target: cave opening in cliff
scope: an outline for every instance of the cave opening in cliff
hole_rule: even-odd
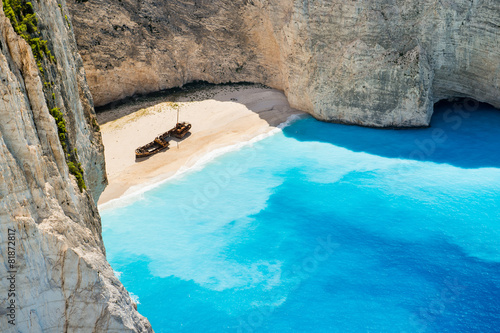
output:
[[[435,103],[433,107],[433,111],[430,126],[433,126],[437,118],[442,118],[446,123],[451,123],[453,129],[458,130],[461,125],[477,113],[486,112],[497,112],[500,110],[489,103],[481,102],[471,98],[458,97],[454,98],[443,99]]]
[[[426,159],[435,155],[440,155],[435,161],[452,164],[466,168],[495,167],[500,167],[500,159],[495,142],[500,141],[500,131],[496,130],[500,124],[499,110],[492,105],[469,98],[449,98],[435,103],[430,125],[428,137],[415,142],[418,159]],[[490,156],[487,162],[483,158],[485,154]]]

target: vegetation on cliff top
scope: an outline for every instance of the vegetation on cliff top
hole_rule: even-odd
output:
[[[75,176],[79,188],[82,193],[86,187],[85,182],[83,177],[84,171],[81,165],[78,161],[78,156],[77,149],[70,150],[68,137],[66,127],[66,122],[63,114],[56,105],[56,96],[53,87],[54,83],[47,78],[45,73],[49,74],[47,69],[53,64],[57,63],[48,46],[48,41],[43,39],[38,28],[38,19],[31,2],[24,0],[2,0],[4,13],[9,19],[16,33],[22,37],[30,46],[40,72],[43,77],[47,80],[44,84],[43,90],[46,97],[46,102],[51,114],[55,119],[58,130],[59,139],[62,147],[65,154],[69,172]],[[69,19],[62,11],[61,4],[59,6],[69,28],[70,26]],[[47,96],[51,96],[50,100]]]
[[[46,56],[51,62],[55,62],[55,59],[47,45],[47,41],[42,39],[38,30],[38,20],[35,12],[32,3],[25,0],[2,0],[5,14],[9,19],[16,33],[26,40],[31,47],[34,55],[40,67],[40,61]]]

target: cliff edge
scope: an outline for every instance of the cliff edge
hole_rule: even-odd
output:
[[[77,52],[71,25],[64,0],[50,0],[35,2],[3,0],[4,11],[0,11],[0,144],[0,289],[0,332],[152,332],[149,322],[139,314],[128,293],[116,277],[106,260],[102,239],[100,218],[95,203],[106,184],[103,148],[81,59]]]
[[[244,81],[262,83],[285,92],[292,107],[303,110],[322,120],[378,127],[408,127],[429,125],[435,102],[452,97],[468,97],[500,107],[500,42],[500,2],[496,0],[384,0],[354,1],[328,0],[309,1],[287,0],[174,0],[170,1],[90,0],[86,2],[72,2],[70,6],[74,22],[78,46],[83,59],[88,81],[96,105],[103,105],[137,93],[152,92],[199,80],[215,83]]]

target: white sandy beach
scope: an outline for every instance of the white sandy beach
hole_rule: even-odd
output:
[[[109,184],[99,200],[99,206],[127,194],[139,186],[146,186],[173,176],[179,169],[191,167],[204,156],[217,149],[248,141],[272,130],[293,114],[300,114],[301,112],[290,107],[284,94],[277,90],[261,87],[237,85],[233,86],[209,87],[199,91],[187,93],[173,101],[167,97],[156,103],[144,103],[144,108],[139,105],[123,105],[112,110],[102,112],[98,114],[104,144],[107,173]],[[179,121],[186,121],[192,124],[191,135],[181,140],[171,141],[170,148],[144,160],[135,161],[135,149],[151,141],[158,135],[172,128],[176,121],[178,107],[180,116]]]

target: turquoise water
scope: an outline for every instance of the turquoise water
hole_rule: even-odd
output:
[[[170,181],[146,193],[128,206],[102,211],[103,233],[109,261],[123,283],[139,300],[138,310],[149,319],[156,332],[499,332],[500,322],[500,134],[500,111],[483,106],[472,112],[448,111],[448,105],[439,107],[430,129],[410,130],[380,130],[324,123],[308,118],[297,121],[276,135],[217,158],[200,170]]]

